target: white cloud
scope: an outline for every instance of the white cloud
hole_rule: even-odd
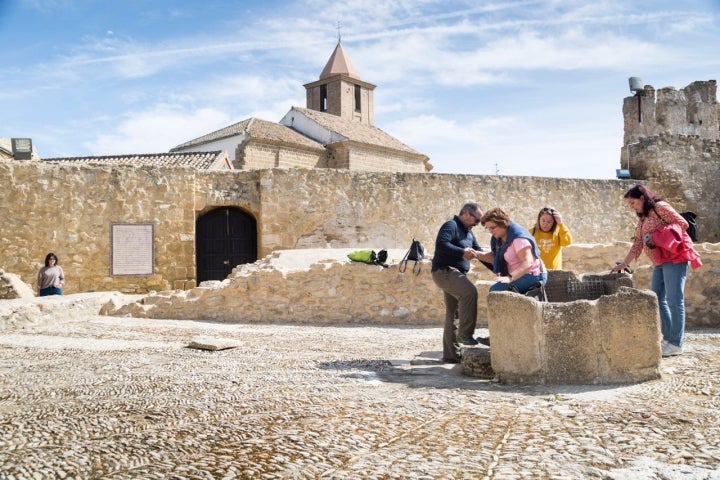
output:
[[[197,137],[231,124],[229,116],[224,112],[212,109],[201,109],[189,112],[180,110],[175,107],[159,105],[149,110],[127,114],[125,119],[112,132],[99,134],[92,140],[87,142],[83,145],[94,155],[104,155],[138,153],[158,153],[165,152],[177,145]]]
[[[38,139],[38,148],[54,155],[78,155],[81,144],[93,154],[158,152],[249,117],[277,121],[294,105],[305,106],[304,84],[316,80],[334,47],[340,20],[344,48],[364,80],[375,84],[375,124],[418,151],[428,154],[437,171],[494,173],[496,162],[503,173],[519,174],[542,171],[550,175],[577,171],[578,157],[583,161],[582,175],[599,176],[591,171],[614,172],[622,139],[621,99],[628,94],[627,76],[639,76],[657,88],[668,86],[681,88],[695,80],[717,79],[720,57],[716,53],[720,9],[714,0],[681,3],[659,0],[649,9],[621,0],[492,0],[484,3],[471,0],[342,0],[329,4],[325,0],[283,1],[271,6],[250,4],[221,18],[196,17],[224,5],[209,0],[207,9],[188,2],[171,11],[166,7],[133,12],[133,6],[117,7],[118,23],[101,23],[82,2],[62,4],[62,14],[75,13],[77,22],[32,40],[47,43],[43,49],[32,43],[36,57],[6,62],[0,81],[0,97],[7,112],[6,128]],[[54,0],[34,1],[45,19],[61,6]],[[83,30],[86,15],[101,27]],[[30,45],[17,40],[15,49],[7,48],[5,55]],[[56,48],[46,38],[62,38]]]

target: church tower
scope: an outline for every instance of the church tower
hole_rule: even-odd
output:
[[[321,74],[319,80],[305,85],[307,108],[313,110],[335,115],[348,120],[357,121],[369,125],[374,125],[374,93],[375,85],[362,81],[359,75],[345,54],[340,41],[337,45]]]

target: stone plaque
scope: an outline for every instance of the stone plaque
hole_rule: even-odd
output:
[[[154,275],[154,224],[131,224],[113,223],[111,227],[111,275],[115,276],[126,275]]]

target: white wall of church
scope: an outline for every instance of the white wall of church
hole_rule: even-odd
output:
[[[329,131],[323,127],[305,117],[301,112],[295,110],[291,110],[281,119],[280,123],[295,130],[312,139],[324,145],[346,139],[344,137],[334,132]]]
[[[244,140],[243,135],[237,135],[235,136],[204,143],[201,145],[197,145],[183,149],[178,149],[179,152],[202,151],[212,151],[223,150],[227,152],[229,160],[234,164],[236,159],[236,146]]]

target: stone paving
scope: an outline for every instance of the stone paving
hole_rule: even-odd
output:
[[[192,321],[115,318],[90,315],[53,318],[0,328],[0,479],[316,479],[584,479],[720,479],[720,331],[689,331],[685,355],[663,360],[661,380],[626,386],[509,386],[461,375],[461,365],[444,365],[432,360],[440,355],[441,328],[354,326],[232,325]],[[187,348],[197,336],[237,342],[238,347],[214,351]]]

